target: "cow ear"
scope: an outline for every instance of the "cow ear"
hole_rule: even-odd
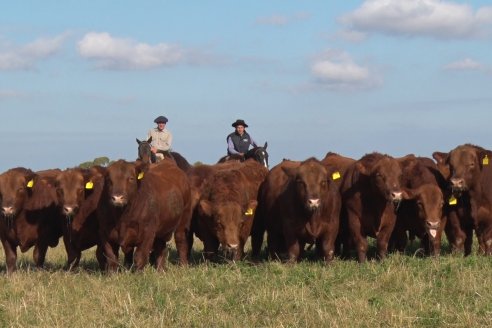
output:
[[[491,156],[489,156],[488,152],[485,150],[478,150],[477,153],[479,164],[480,169],[484,168],[482,167],[490,165]]]
[[[204,199],[200,200],[198,205],[199,213],[204,216],[208,216],[208,217],[212,216],[212,204],[207,200],[202,200]]]
[[[441,152],[435,151],[437,152],[433,152],[432,156],[436,161],[439,164],[443,165],[447,164],[447,160],[449,155],[448,153]]]
[[[283,172],[291,179],[295,179],[297,175],[297,168],[295,167],[282,167]]]
[[[414,199],[418,196],[418,191],[417,189],[413,189],[406,188],[402,189],[402,195],[403,199],[409,200]]]
[[[247,216],[252,216],[254,213],[258,204],[258,201],[256,200],[250,200],[247,205],[247,209],[246,207],[244,214]]]
[[[355,163],[355,165],[357,172],[363,175],[369,176],[371,173],[370,168],[369,168],[363,163],[359,161]]]
[[[54,177],[47,177],[35,176],[32,180],[32,186],[27,188],[31,189],[30,197],[26,201],[24,208],[27,210],[35,210],[45,208],[54,205],[58,205],[58,199],[55,186],[56,178]]]

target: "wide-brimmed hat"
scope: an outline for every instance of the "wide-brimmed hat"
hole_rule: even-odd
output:
[[[245,127],[245,128],[249,126],[245,123],[245,121],[241,119],[237,119],[233,124],[232,122],[232,126],[235,127],[239,125],[241,125]]]
[[[168,121],[168,119],[164,116],[159,116],[153,121],[156,123],[167,123]]]

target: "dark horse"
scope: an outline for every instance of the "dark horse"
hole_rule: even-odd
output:
[[[249,150],[245,153],[244,157],[240,155],[234,154],[225,156],[219,159],[218,163],[222,163],[228,161],[236,160],[237,161],[241,161],[241,162],[250,158],[252,158],[263,165],[267,168],[269,167],[268,160],[268,156],[269,156],[266,150],[267,146],[267,142],[266,141],[263,147],[255,147]]]
[[[145,163],[155,163],[155,156],[151,156],[153,155],[151,151],[151,146],[152,136],[146,141],[141,141],[137,138],[136,140],[138,144],[138,159],[143,161]],[[191,166],[187,160],[180,154],[176,152],[171,152],[167,151],[163,153],[165,157],[169,157],[173,159],[176,163],[179,168],[186,172]]]

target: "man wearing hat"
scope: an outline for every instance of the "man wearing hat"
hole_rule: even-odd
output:
[[[246,132],[245,128],[249,126],[241,119],[237,119],[232,125],[235,129],[235,131],[227,136],[228,150],[227,148],[228,155],[238,155],[243,156],[248,150],[250,146],[257,147],[257,145],[250,135]]]
[[[172,135],[170,131],[166,128],[166,124],[169,120],[164,116],[158,116],[154,121],[157,125],[157,127],[148,131],[148,138],[152,137],[151,148],[152,153],[151,156],[151,161],[154,163],[163,159],[164,159],[164,155],[169,155],[170,150],[172,142]]]

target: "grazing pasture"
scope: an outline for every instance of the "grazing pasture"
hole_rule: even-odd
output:
[[[3,251],[0,260],[0,326],[25,327],[88,327],[99,326],[122,327],[333,327],[434,327],[445,326],[468,327],[490,327],[492,323],[492,258],[474,255],[464,258],[460,255],[450,255],[448,243],[443,244],[444,255],[439,258],[419,257],[415,241],[407,254],[391,254],[382,262],[370,261],[359,265],[355,259],[347,260],[336,259],[329,266],[307,260],[294,265],[266,262],[255,265],[246,262],[215,264],[202,262],[200,251],[202,246],[197,239],[190,267],[178,267],[175,248],[171,248],[170,263],[164,273],[149,267],[138,273],[125,271],[109,275],[99,272],[94,248],[84,253],[79,268],[72,272],[62,271],[66,256],[62,245],[48,251],[46,270],[37,270],[32,262],[32,253],[20,254],[19,270],[10,276],[6,276]],[[376,251],[374,244],[370,242],[369,257],[373,257]]]

